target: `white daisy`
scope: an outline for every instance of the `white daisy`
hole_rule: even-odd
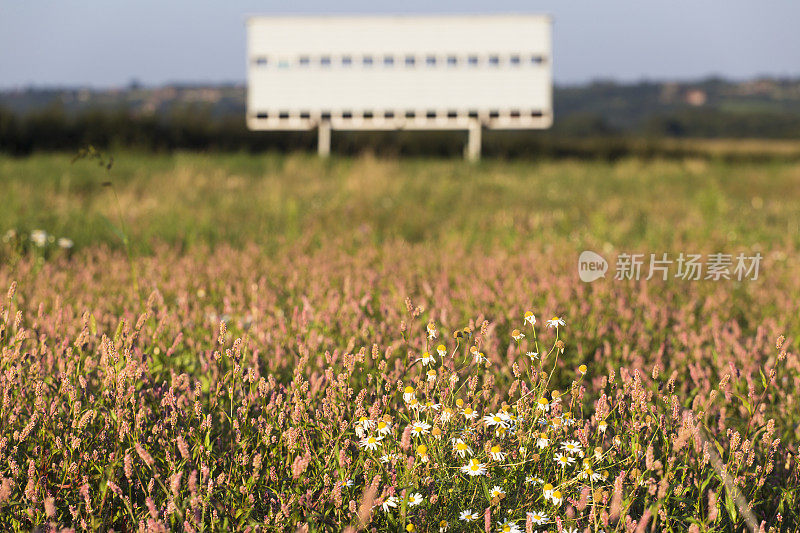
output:
[[[421,494],[419,493],[414,493],[409,495],[407,499],[408,503],[411,507],[414,507],[419,505],[423,502],[423,498]]]
[[[438,333],[436,328],[434,324],[432,322],[427,325],[428,337],[432,339],[438,338],[437,337]]]
[[[377,437],[373,436],[369,436],[364,438],[360,441],[360,446],[366,449],[373,451],[377,449],[380,444],[380,441],[384,438],[381,436]]]
[[[502,438],[506,436],[508,429],[504,426],[497,426],[495,432],[495,436],[498,438]]]
[[[565,324],[564,320],[560,317],[553,317],[551,320],[547,321],[547,327],[552,328],[552,327],[565,326]]]
[[[578,441],[573,440],[569,441],[562,442],[561,446],[562,450],[566,451],[572,455],[578,455],[583,457],[584,453]]]
[[[387,422],[384,420],[379,420],[377,424],[377,432],[383,435],[388,435],[391,431],[391,423]]]
[[[550,405],[547,399],[543,397],[537,401],[537,410],[541,410],[545,412],[549,412]]]
[[[583,469],[580,473],[578,477],[581,479],[590,479],[593,481],[599,481],[602,477],[599,473],[594,471],[589,465],[585,465]]]
[[[424,409],[425,409],[436,411],[440,410],[441,405],[440,403],[436,403],[432,401],[426,401]]]
[[[388,512],[390,508],[396,508],[398,505],[398,498],[395,496],[390,496],[383,502],[382,507],[382,508],[384,512]]]
[[[427,366],[429,364],[435,363],[435,359],[433,355],[432,355],[428,352],[424,352],[421,358],[417,359],[417,361],[421,361],[423,366]]]
[[[490,451],[490,455],[492,459],[496,461],[500,461],[504,460],[505,456],[505,454],[501,451],[501,447],[498,445],[496,445],[491,447]]]
[[[488,426],[498,426],[507,427],[509,418],[507,414],[500,413],[486,415],[483,419],[484,423]]]
[[[555,506],[558,507],[562,503],[563,499],[562,493],[558,490],[554,490],[551,495],[550,499]]]
[[[498,522],[498,527],[497,531],[504,533],[521,533],[521,531],[515,522],[509,521],[503,522]]]
[[[470,508],[461,512],[458,518],[463,521],[469,522],[477,520],[480,518],[478,514],[474,512]]]
[[[499,486],[495,485],[489,491],[489,495],[491,499],[502,497],[506,495],[505,491],[501,488]]]
[[[598,426],[598,430],[602,433],[604,433],[606,430],[608,426],[607,422],[604,420],[603,420],[599,422]]]
[[[531,517],[532,521],[535,525],[542,525],[548,522],[548,516],[543,513],[534,511],[526,514]]]
[[[420,435],[429,433],[431,425],[425,422],[417,421],[411,424],[411,434],[416,437]]]
[[[524,317],[524,321],[530,324],[531,325],[535,325],[537,321],[535,315],[531,312],[529,311],[525,313]]]
[[[453,439],[453,447],[454,453],[457,453],[460,457],[464,458],[466,454],[473,455],[473,451],[462,439],[458,438],[459,439]]]
[[[446,348],[444,345],[441,344],[437,346],[437,352],[440,357],[442,357],[447,353]]]
[[[517,329],[514,329],[511,334],[512,337],[517,341],[518,341],[525,337],[525,335]]]
[[[545,500],[549,500],[552,495],[554,489],[552,484],[548,483],[547,483],[543,485],[543,495],[545,499]]]
[[[440,417],[441,422],[446,424],[451,419],[453,414],[453,410],[450,408],[445,408],[442,412],[442,413]]]
[[[360,438],[364,438],[366,436],[367,432],[373,425],[373,421],[366,417],[362,416],[355,424],[355,431],[356,435]]]
[[[539,438],[538,438],[536,443],[539,448],[541,449],[545,448],[549,445],[549,441],[550,442],[548,438],[542,434],[540,434]]]
[[[475,412],[472,408],[468,407],[466,407],[462,412],[465,417],[466,418],[471,420],[477,418],[478,416],[477,412]]]
[[[481,463],[476,459],[471,459],[468,464],[461,467],[462,472],[471,476],[475,476],[482,475],[486,474],[487,470],[485,464]]]
[[[562,467],[562,468],[566,468],[567,465],[571,465],[575,462],[574,458],[565,454],[557,453],[554,456],[554,461]]]
[[[537,352],[531,351],[529,351],[525,354],[532,360],[538,359],[539,353]]]
[[[48,234],[43,230],[37,230],[32,230],[30,237],[31,241],[38,247],[44,247],[47,243],[48,238]]]
[[[367,417],[363,416],[359,418],[358,422],[356,422],[356,426],[361,427],[366,430],[370,429],[374,426],[374,422],[370,419]]]
[[[406,386],[404,390],[403,398],[406,403],[410,402],[411,400],[415,398],[415,390],[414,388],[410,386]]]

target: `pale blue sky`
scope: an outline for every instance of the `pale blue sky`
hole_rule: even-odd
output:
[[[554,70],[557,83],[578,83],[600,78],[627,81],[646,79],[692,79],[714,74],[739,79],[763,75],[800,77],[800,0],[641,0],[459,1],[407,0],[403,2],[344,0],[335,3],[316,0],[275,1],[141,0],[126,2],[115,0],[0,0],[0,87],[45,86],[87,86],[104,87],[125,85],[134,78],[149,86],[172,82],[243,82],[245,77],[245,17],[249,14],[310,13],[442,13],[512,12],[549,13],[554,17]]]

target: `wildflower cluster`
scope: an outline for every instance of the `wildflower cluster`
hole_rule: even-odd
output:
[[[565,318],[553,317],[537,332],[537,318],[529,312],[505,339],[507,363],[487,347],[497,344],[488,321],[473,322],[448,336],[431,320],[422,328],[418,318],[425,311],[408,303],[409,317],[401,326],[401,338],[382,347],[325,351],[325,367],[312,366],[310,345],[301,341],[292,369],[270,371],[269,362],[240,322],[238,337],[221,321],[206,345],[169,328],[169,307],[157,290],[150,295],[142,314],[113,323],[84,312],[74,333],[43,312],[26,318],[12,287],[0,312],[0,424],[0,523],[8,528],[57,527],[153,531],[258,528],[269,530],[366,528],[377,531],[454,531],[613,530],[623,527],[703,524],[724,529],[774,509],[784,521],[791,513],[769,494],[772,476],[797,477],[796,467],[776,433],[776,425],[752,399],[769,395],[778,370],[767,370],[760,391],[742,395],[743,382],[728,376],[708,397],[688,405],[675,391],[675,375],[663,382],[656,367],[649,375],[625,370],[594,377],[590,365],[566,366]],[[714,430],[724,414],[741,413],[735,399],[740,397],[750,415],[729,423],[726,434]]]

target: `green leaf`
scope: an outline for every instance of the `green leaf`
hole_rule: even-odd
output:
[[[725,506],[728,513],[731,518],[731,521],[734,523],[738,521],[738,516],[736,507],[734,501],[726,491],[725,502]]]
[[[484,479],[481,479],[482,483],[483,491],[487,501],[491,501],[491,499],[488,488]]]

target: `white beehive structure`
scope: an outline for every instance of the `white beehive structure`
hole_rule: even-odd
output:
[[[331,130],[441,129],[470,131],[466,154],[473,159],[479,158],[481,129],[541,129],[552,125],[552,85],[551,18],[543,15],[461,15],[457,16],[287,16],[253,17],[247,21],[248,73],[247,124],[252,130],[304,130],[319,128],[319,151],[324,156],[329,152]]]

